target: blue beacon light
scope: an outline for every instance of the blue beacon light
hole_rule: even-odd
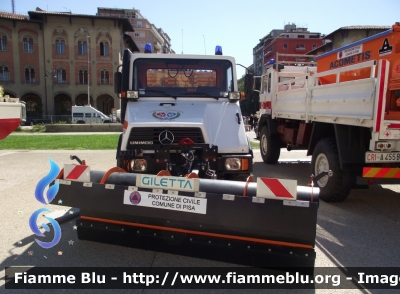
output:
[[[215,49],[215,55],[222,55],[222,47],[218,45],[217,45]]]
[[[144,53],[152,53],[152,45],[150,43],[146,43],[145,46]]]

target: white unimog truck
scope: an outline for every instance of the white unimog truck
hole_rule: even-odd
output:
[[[252,170],[252,152],[245,132],[238,102],[240,95],[237,88],[235,62],[232,57],[217,55],[213,56],[160,54],[133,54],[126,49],[123,57],[122,72],[115,75],[115,83],[120,86],[117,92],[121,94],[121,120],[123,127],[117,150],[117,166],[105,171],[90,170],[90,166],[73,154],[70,159],[77,159],[80,165],[66,165],[58,175],[59,189],[51,204],[80,208],[80,216],[76,221],[78,239],[104,242],[151,250],[234,262],[263,267],[267,264],[282,267],[304,266],[312,269],[315,259],[315,243],[319,188],[297,186],[297,181],[260,178],[255,183],[250,176],[246,182],[226,180],[237,175],[248,176]]]

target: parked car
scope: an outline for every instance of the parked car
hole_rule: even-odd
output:
[[[24,121],[24,126],[31,126],[37,124],[37,120],[32,118],[27,118],[25,122]]]

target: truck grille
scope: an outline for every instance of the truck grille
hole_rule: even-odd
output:
[[[159,137],[160,133],[166,130],[170,131],[174,136],[174,140],[172,144],[178,144],[182,139],[187,138],[191,139],[195,144],[200,144],[204,143],[204,140],[202,132],[200,128],[186,128],[170,127],[166,128],[160,127],[154,128],[138,127],[140,128],[132,128],[129,137],[129,141],[150,141],[154,144],[160,144]]]

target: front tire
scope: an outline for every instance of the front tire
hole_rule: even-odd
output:
[[[280,141],[279,137],[273,135],[269,135],[268,132],[267,126],[263,126],[260,137],[260,151],[263,161],[268,164],[273,164],[277,163],[280,155]]]
[[[316,144],[312,157],[312,173],[316,176],[322,172],[330,170],[333,171],[333,177],[325,176],[315,183],[320,189],[319,198],[326,202],[337,202],[344,201],[350,193],[350,185],[346,184],[344,177],[344,171],[340,167],[340,163],[335,138],[323,138]]]

